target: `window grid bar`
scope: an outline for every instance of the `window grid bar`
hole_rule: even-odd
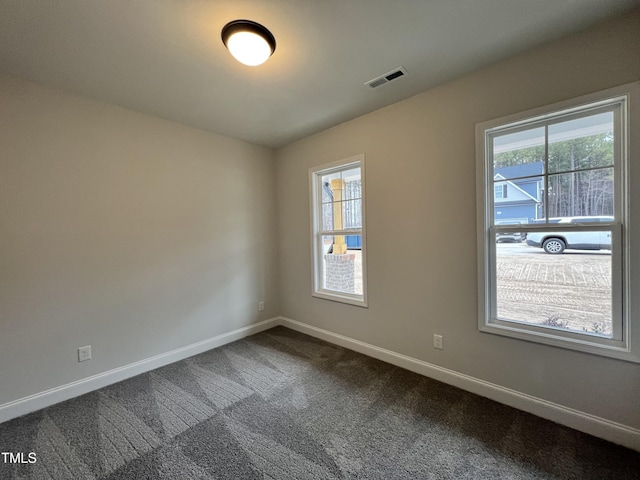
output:
[[[353,236],[362,235],[362,229],[354,229],[352,230],[319,230],[317,235],[326,236]]]
[[[580,168],[572,170],[565,170],[554,172],[550,172],[546,175],[550,176],[567,174],[574,173],[579,173],[593,171],[611,169],[615,167],[613,163],[610,165],[584,168]]]
[[[544,195],[542,199],[544,207],[544,213],[545,223],[548,224],[549,214],[549,188],[548,165],[548,156],[549,152],[548,143],[548,125],[545,125],[545,145],[544,164],[543,168],[544,174]]]
[[[356,201],[362,200],[362,197],[355,197],[353,198],[347,198],[342,200],[336,201],[337,200],[325,201],[321,202],[322,205],[327,205],[347,202]],[[611,167],[606,167],[609,168]]]
[[[561,224],[556,223],[524,224],[500,225],[491,226],[491,230],[496,233],[505,232],[528,232],[532,233],[545,232],[568,232],[572,231],[581,232],[604,231],[609,231],[613,229],[620,228],[620,224],[614,222],[609,223],[583,223]]]
[[[535,179],[541,178],[544,174],[545,173],[537,173],[539,174],[532,175],[513,177],[498,179],[493,179],[494,184],[495,183],[502,182],[512,182],[516,180],[520,180]]]

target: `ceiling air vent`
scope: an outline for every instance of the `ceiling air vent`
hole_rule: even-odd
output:
[[[383,75],[373,79],[364,84],[372,88],[375,88],[380,86],[405,75],[407,73],[404,67],[399,67],[394,70]]]

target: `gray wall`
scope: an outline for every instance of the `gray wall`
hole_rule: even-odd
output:
[[[277,150],[277,181],[280,246],[280,303],[283,316],[397,352],[559,404],[640,429],[640,370],[639,365],[478,332],[477,319],[475,124],[640,79],[640,10],[625,17],[542,47]],[[308,168],[362,153],[366,156],[366,185],[369,309],[355,307],[311,297]],[[432,349],[432,334],[444,334],[445,351]],[[632,160],[632,178],[637,179],[638,154]],[[633,179],[633,198],[640,200],[639,183]],[[640,270],[640,259],[632,258],[633,272]],[[632,222],[640,223],[639,209],[632,212]],[[640,322],[640,311],[634,309],[632,322]]]
[[[273,150],[263,148],[7,77],[0,77],[0,372],[0,406],[1,404],[203,340],[277,315],[275,175]],[[93,360],[77,363],[76,348],[88,344],[93,345]],[[266,310],[258,314],[257,301],[264,298]]]

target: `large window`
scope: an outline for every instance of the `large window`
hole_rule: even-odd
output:
[[[312,222],[313,280],[313,295],[319,297],[366,307],[366,254],[364,200],[364,159],[362,155],[334,163],[310,169]]]
[[[629,239],[628,164],[628,119],[629,97],[624,88],[507,118],[477,125],[478,155],[479,300],[479,327],[483,331],[635,361],[640,361],[631,351],[628,300]]]

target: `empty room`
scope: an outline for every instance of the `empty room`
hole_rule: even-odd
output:
[[[640,75],[640,2],[636,0],[277,0],[1,0],[0,11],[0,479],[640,479]]]

